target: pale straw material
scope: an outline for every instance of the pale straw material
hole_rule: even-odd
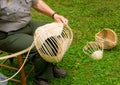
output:
[[[103,47],[100,43],[96,42],[88,42],[85,46],[84,45],[83,52],[90,57],[97,60],[102,59],[103,55]]]
[[[104,29],[99,32],[95,35],[95,40],[100,43],[103,43],[104,47],[104,49],[111,49],[117,45],[118,39],[117,34],[112,30],[108,28],[107,28],[105,29]]]
[[[36,47],[36,48],[43,59],[49,62],[54,63],[61,61],[65,53],[69,47],[71,43],[73,38],[73,34],[71,28],[69,26],[65,27],[64,27],[62,23],[52,22],[54,23],[51,23],[38,27],[35,32],[34,37],[34,43]]]

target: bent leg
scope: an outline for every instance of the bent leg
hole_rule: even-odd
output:
[[[27,34],[19,33],[18,34],[14,34],[10,35],[4,39],[0,40],[0,46],[1,50],[8,52],[13,53],[20,51],[29,47],[33,42],[33,37]],[[48,76],[49,76],[53,74],[52,72],[52,68],[51,63],[49,63],[42,59],[39,54],[35,48],[35,47],[30,51],[30,55],[29,55],[32,59],[32,61],[35,67],[35,76],[40,75],[41,75],[42,78],[48,79]],[[46,78],[46,76],[47,74],[51,74],[47,76]],[[52,78],[54,76],[51,76],[51,77]],[[47,73],[48,71],[50,73]]]

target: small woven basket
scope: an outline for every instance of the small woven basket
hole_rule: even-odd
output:
[[[83,52],[90,57],[96,60],[98,60],[102,59],[103,55],[103,46],[99,44],[101,43],[96,42],[88,42],[83,48]]]
[[[106,49],[111,49],[117,45],[118,39],[117,35],[113,30],[106,28],[108,29],[104,29],[99,32],[95,35],[95,40],[98,42],[103,44],[103,48]]]

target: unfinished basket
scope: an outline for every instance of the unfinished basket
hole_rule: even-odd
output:
[[[102,30],[95,35],[95,40],[100,43],[103,43],[104,47],[104,49],[111,49],[117,45],[118,38],[117,35],[113,30],[109,29],[104,29]]]
[[[84,53],[90,57],[96,60],[102,59],[103,55],[103,47],[100,43],[96,42],[89,42],[84,46],[83,51]]]
[[[71,28],[67,26],[68,27],[64,27],[62,23],[58,23],[54,22],[55,23],[50,23],[43,26],[37,28],[34,35],[34,42],[37,49],[42,58],[47,61],[52,63],[59,62],[61,59],[62,61],[63,56],[69,47],[71,43],[73,38],[73,34]]]

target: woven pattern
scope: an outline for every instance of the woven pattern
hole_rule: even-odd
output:
[[[58,23],[54,22],[55,23],[50,23],[43,26],[37,28],[34,35],[34,42],[37,49],[42,58],[48,62],[54,63],[56,62],[60,62],[58,61],[62,60],[63,56],[69,47],[71,43],[73,38],[73,34],[71,29],[69,28],[71,27],[64,27],[62,23]]]
[[[95,35],[95,40],[100,43],[103,43],[104,47],[104,49],[111,49],[117,45],[117,41],[118,41],[117,35],[113,30],[109,29],[104,29],[102,30]]]
[[[84,45],[83,52],[90,57],[97,60],[102,59],[103,55],[103,47],[100,43],[96,42],[88,42],[85,46]]]

